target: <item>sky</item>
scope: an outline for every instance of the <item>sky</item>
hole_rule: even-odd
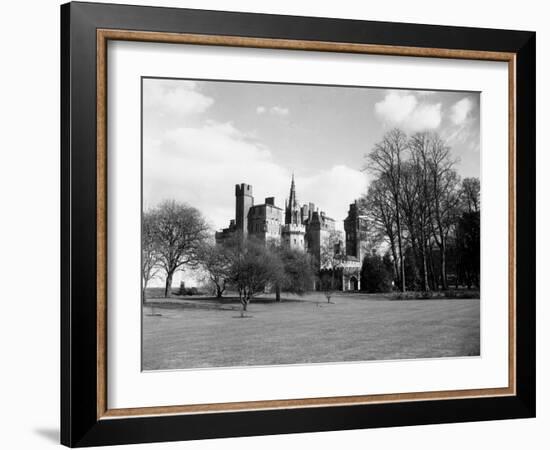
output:
[[[294,172],[298,199],[301,204],[312,202],[329,216],[335,219],[340,230],[350,204],[367,190],[371,175],[365,169],[365,156],[389,129],[399,127],[409,134],[419,131],[435,131],[445,139],[457,161],[456,169],[461,177],[479,177],[480,145],[479,93],[463,92],[407,90],[378,88],[143,78],[143,201],[145,210],[165,199],[174,199],[198,208],[215,231],[226,226],[234,216],[234,185],[242,183],[252,184],[255,204],[264,203],[264,198],[274,196],[276,205],[282,208],[289,193],[291,177]]]

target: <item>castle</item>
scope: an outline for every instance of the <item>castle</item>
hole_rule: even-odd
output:
[[[360,290],[360,278],[361,264],[366,250],[361,231],[361,218],[356,201],[350,205],[348,215],[344,221],[345,244],[340,239],[334,244],[334,237],[337,233],[334,219],[327,216],[324,211],[319,211],[312,202],[300,205],[297,196],[294,175],[292,175],[289,197],[285,202],[285,209],[275,206],[275,197],[266,197],[264,204],[254,204],[253,190],[251,185],[242,183],[235,186],[235,219],[231,220],[229,226],[215,234],[216,242],[220,243],[237,232],[245,238],[252,236],[264,242],[287,247],[307,252],[311,255],[319,273],[334,271],[337,289],[346,290]],[[323,261],[322,252],[326,252],[326,247],[329,241],[334,247],[329,250],[339,255],[338,263],[332,266]],[[316,281],[314,289],[320,289],[320,282]]]

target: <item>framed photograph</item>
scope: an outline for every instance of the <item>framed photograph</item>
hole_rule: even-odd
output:
[[[62,220],[61,377],[61,442],[70,447],[535,417],[535,33],[531,32],[71,2],[61,7]]]

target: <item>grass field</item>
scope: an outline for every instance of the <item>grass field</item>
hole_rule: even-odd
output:
[[[205,299],[171,299],[167,302],[157,301],[154,306],[144,306],[143,323],[143,370],[307,363],[468,356],[480,355],[480,305],[478,299],[441,299],[397,301],[366,294],[342,294],[333,296],[331,304],[327,304],[323,294],[314,294],[277,303],[263,297],[249,304],[248,318],[240,318],[239,303],[227,298],[223,303]]]

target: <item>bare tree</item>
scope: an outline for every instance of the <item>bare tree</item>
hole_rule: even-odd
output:
[[[406,290],[405,281],[405,268],[402,227],[402,214],[400,206],[400,195],[402,187],[402,161],[408,148],[408,139],[404,132],[398,129],[393,129],[385,134],[382,140],[376,144],[373,149],[367,156],[366,170],[378,176],[386,185],[389,192],[395,217],[397,244],[397,249],[399,260],[399,271],[400,287],[403,292]]]
[[[330,230],[321,243],[320,247],[319,276],[321,283],[321,287],[329,304],[331,301],[332,293],[335,288],[335,272],[345,259],[345,255],[341,248],[342,242],[342,238],[341,233],[337,230]]]
[[[392,199],[386,186],[385,180],[381,179],[376,179],[371,183],[367,192],[360,200],[363,208],[366,212],[369,221],[372,225],[372,230],[375,235],[371,238],[373,242],[386,239],[390,247],[394,272],[394,279],[399,279],[399,260],[397,252],[397,236],[395,214],[395,210]]]
[[[466,211],[470,213],[475,213],[480,211],[480,182],[479,178],[465,178],[462,182],[460,197],[462,208]]]
[[[448,238],[453,226],[457,220],[457,207],[459,203],[458,187],[459,181],[459,177],[454,169],[455,161],[451,157],[450,148],[435,134],[430,143],[428,150],[428,167],[429,185],[433,200],[432,225],[432,233],[435,241],[440,251],[440,267],[442,288],[447,290],[447,269],[446,262]]]
[[[200,247],[199,252],[200,266],[206,271],[209,281],[215,286],[217,298],[221,298],[226,289],[227,285],[230,280],[233,260],[233,252],[228,243],[221,244],[217,244],[210,242],[205,242]]]
[[[460,216],[459,206],[472,212],[479,211],[479,180],[467,179],[459,193],[459,177],[454,167],[456,162],[452,157],[450,149],[436,133],[426,132],[417,133],[409,138],[400,130],[394,129],[387,133],[368,155],[365,169],[376,175],[362,201],[373,226],[389,242],[397,279],[401,290],[419,285],[422,290],[429,290],[431,284],[435,289],[439,285],[434,268],[434,260],[438,261],[441,287],[447,290],[447,256],[449,243],[454,235]]]
[[[142,302],[145,303],[146,299],[146,292],[147,286],[150,280],[157,276],[160,269],[159,264],[159,253],[156,245],[155,236],[155,229],[156,217],[154,211],[147,211],[143,214],[142,225]]]
[[[431,229],[433,206],[433,197],[430,180],[429,165],[429,152],[432,141],[438,137],[432,133],[426,132],[413,134],[409,141],[410,159],[414,175],[417,195],[415,208],[416,218],[416,224],[419,246],[419,250],[421,263],[422,283],[422,289],[427,292],[430,288],[429,277],[428,278],[429,268],[428,258],[431,253]]]
[[[154,209],[155,222],[154,229],[154,237],[159,257],[159,263],[166,275],[164,296],[169,297],[174,273],[185,265],[195,266],[199,263],[198,252],[201,245],[207,238],[208,227],[201,213],[195,208],[183,203],[179,203],[173,200],[167,200]]]
[[[400,196],[400,208],[402,212],[403,222],[403,233],[406,240],[411,249],[414,261],[409,267],[409,272],[413,272],[407,274],[411,283],[409,287],[416,288],[420,276],[421,260],[420,249],[421,245],[420,241],[421,201],[422,186],[419,182],[417,169],[412,161],[408,160],[403,162],[401,171],[402,177]]]

